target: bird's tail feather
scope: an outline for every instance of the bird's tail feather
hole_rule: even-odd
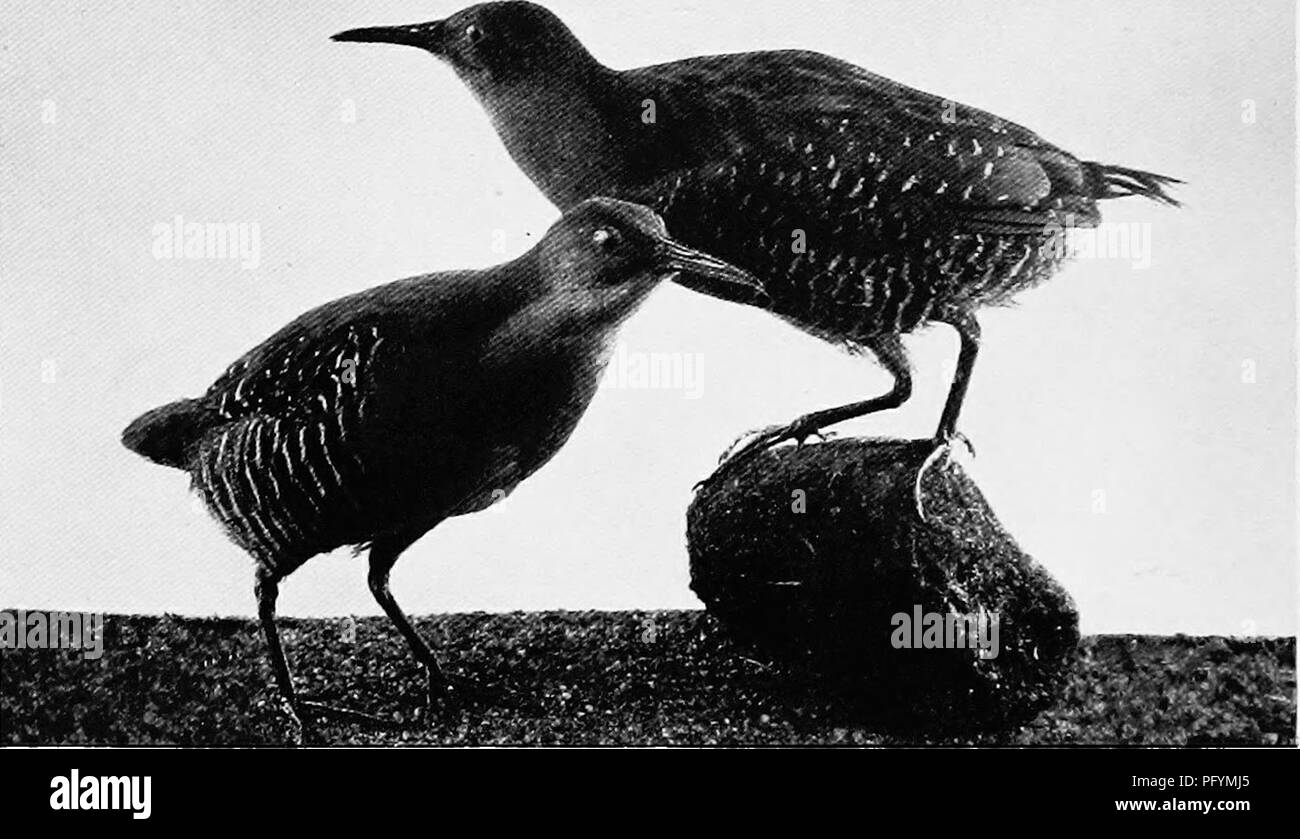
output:
[[[1088,164],[1095,185],[1093,194],[1100,199],[1105,199],[1132,196],[1142,196],[1174,207],[1181,206],[1179,202],[1168,194],[1164,188],[1171,185],[1182,184],[1182,181],[1169,177],[1143,171],[1095,163]]]
[[[200,400],[186,399],[165,405],[145,413],[132,422],[123,432],[122,441],[126,448],[156,463],[186,470],[192,447],[215,419],[215,414]]]

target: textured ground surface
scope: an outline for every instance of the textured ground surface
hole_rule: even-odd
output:
[[[688,612],[480,614],[439,616],[416,621],[420,631],[440,644],[449,671],[476,679],[481,691],[429,721],[419,713],[422,678],[401,640],[382,618],[282,621],[283,635],[302,690],[316,698],[392,719],[388,727],[325,721],[324,739],[336,743],[569,744],[879,744],[907,742],[960,742],[1022,744],[1295,744],[1295,639],[1232,639],[1217,637],[1096,636],[1083,639],[1065,696],[1030,724],[1007,732],[942,737],[882,731],[844,702],[760,662],[722,637],[716,623],[702,612]],[[288,728],[280,713],[256,623],[239,620],[109,616],[105,655],[95,662],[69,651],[4,650],[0,655],[0,741],[4,743],[221,744],[283,744]]]

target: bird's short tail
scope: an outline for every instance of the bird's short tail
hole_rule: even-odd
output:
[[[1093,183],[1093,196],[1099,199],[1105,199],[1132,196],[1141,196],[1175,207],[1181,203],[1166,193],[1164,187],[1183,183],[1182,181],[1169,177],[1142,171],[1096,163],[1087,163],[1088,171]]]
[[[181,469],[186,469],[193,446],[216,419],[215,413],[198,400],[187,399],[171,403],[147,412],[132,422],[123,432],[122,441],[126,448],[156,463]]]

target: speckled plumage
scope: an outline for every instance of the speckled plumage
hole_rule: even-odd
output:
[[[295,320],[231,365],[202,396],[159,407],[134,421],[122,435],[126,447],[161,464],[185,470],[211,513],[256,561],[259,608],[285,700],[298,709],[273,623],[278,582],[310,558],[343,545],[370,546],[370,588],[430,673],[431,692],[445,686],[432,653],[415,633],[388,591],[388,571],[407,547],[446,518],[478,511],[502,499],[562,448],[596,392],[614,333],[662,279],[687,270],[744,283],[755,282],[738,270],[666,239],[662,220],[642,206],[595,198],[569,211],[528,254],[497,268],[422,276],[385,285],[320,306]]]
[[[827,56],[791,51],[700,58],[625,72],[622,77],[658,105],[658,117],[669,120],[689,107],[678,102],[697,98],[714,106],[683,121],[697,151],[641,189],[674,229],[723,257],[738,261],[763,280],[774,312],[823,337],[855,344],[912,330],[930,321],[1004,300],[1050,276],[1063,260],[1060,249],[1042,247],[1066,223],[1092,227],[1099,219],[1095,201],[1102,196],[1096,171],[1022,128],[982,112],[921,93]],[[797,230],[804,248],[793,246]]]
[[[287,336],[238,360],[204,396],[222,422],[198,440],[194,456],[193,485],[236,542],[261,561],[284,574],[311,555],[353,541],[364,541],[369,533],[350,534],[346,522],[367,512],[359,496],[371,497],[363,451],[373,426],[366,414],[366,402],[385,369],[379,319],[371,322],[361,319],[322,334]]]
[[[510,399],[497,393],[499,367],[484,360],[495,356],[506,369],[512,353],[525,344],[524,330],[548,328],[548,318],[558,318],[535,263],[528,258],[490,271],[447,273],[400,281],[329,303],[299,318],[231,365],[202,397],[165,407],[185,417],[179,458],[164,462],[187,469],[199,494],[236,543],[281,578],[315,554],[390,537],[408,543],[445,516],[487,476],[497,488],[513,485],[496,471],[527,470],[529,456],[545,423],[511,431],[483,416],[484,401]],[[582,412],[580,375],[595,378],[595,371],[576,366],[555,408],[561,423]],[[538,363],[567,366],[566,351],[557,341],[555,354]],[[140,430],[159,434],[162,427],[155,419]]]
[[[985,112],[919,91],[835,58],[807,51],[776,51],[710,56],[621,71],[601,65],[554,14],[532,3],[506,2],[474,6],[432,24],[352,30],[335,36],[336,40],[398,43],[423,48],[449,63],[483,105],[513,159],[560,209],[595,194],[616,196],[658,209],[674,236],[751,271],[763,283],[763,297],[733,286],[685,281],[694,290],[739,303],[762,305],[798,327],[835,343],[873,351],[897,378],[889,396],[807,416],[767,441],[804,436],[829,423],[900,404],[910,395],[910,371],[899,336],[932,322],[952,323],[963,337],[963,355],[938,436],[951,436],[979,339],[974,313],[981,306],[999,304],[1052,276],[1067,256],[1060,239],[1065,228],[1096,226],[1099,199],[1139,194],[1171,205],[1162,176],[1082,161],[1018,125]]]

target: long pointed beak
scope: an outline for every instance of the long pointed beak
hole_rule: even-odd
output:
[[[438,50],[443,32],[443,21],[439,20],[415,25],[362,28],[349,30],[332,35],[331,40],[339,42],[386,43],[417,47],[435,52]]]
[[[763,302],[768,300],[768,295],[760,282],[748,272],[707,253],[687,247],[671,239],[665,239],[660,254],[659,267],[666,273],[676,274],[675,281],[687,288],[714,296],[735,300],[739,294],[748,302]]]

